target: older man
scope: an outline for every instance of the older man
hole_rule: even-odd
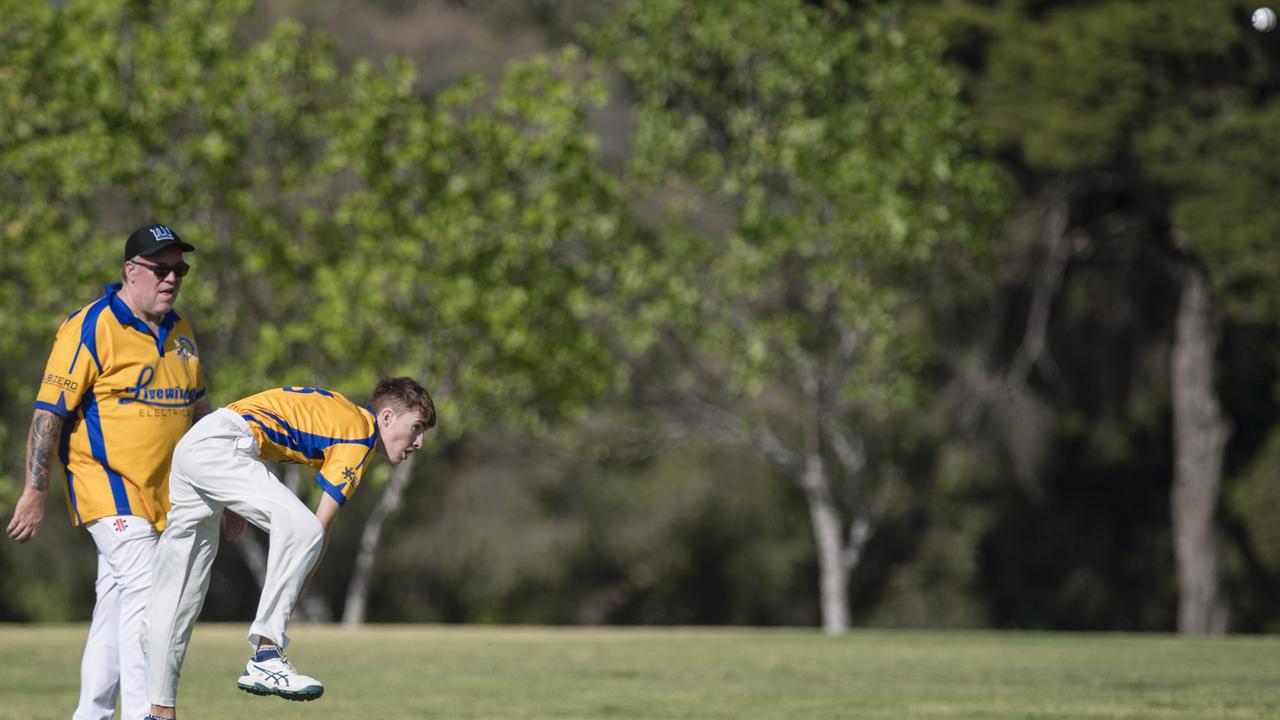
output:
[[[38,392],[28,440],[24,490],[6,530],[11,538],[24,543],[35,537],[43,521],[52,465],[57,454],[65,471],[67,500],[72,523],[87,528],[97,548],[96,602],[81,667],[81,692],[75,720],[110,720],[119,696],[123,718],[142,718],[147,712],[144,664],[141,649],[141,624],[150,589],[153,554],[169,508],[168,477],[173,447],[195,420],[210,412],[192,325],[172,308],[189,268],[182,255],[195,250],[170,227],[153,223],[130,233],[124,249],[122,281],[106,286],[104,296],[70,314],[58,330]]]

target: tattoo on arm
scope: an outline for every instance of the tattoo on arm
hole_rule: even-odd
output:
[[[33,489],[39,491],[47,491],[54,454],[58,446],[59,436],[64,420],[61,416],[45,411],[38,411],[34,414],[29,434],[27,452],[27,475],[28,485]]]

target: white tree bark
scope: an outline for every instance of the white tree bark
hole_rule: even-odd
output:
[[[1188,268],[1182,275],[1182,294],[1178,308],[1172,359],[1172,384],[1175,466],[1171,501],[1172,523],[1179,589],[1178,632],[1184,634],[1221,634],[1227,628],[1227,608],[1221,587],[1218,551],[1218,533],[1214,521],[1220,485],[1224,449],[1229,432],[1216,398],[1214,356],[1218,338],[1204,272],[1198,268]]]
[[[843,634],[850,626],[848,600],[850,569],[844,562],[840,512],[833,498],[825,464],[819,453],[810,453],[806,459],[800,483],[807,500],[818,559],[821,618],[824,632],[831,635]]]
[[[373,571],[379,551],[384,528],[389,519],[401,508],[404,495],[411,481],[415,455],[411,455],[397,465],[375,508],[366,522],[345,601],[341,625],[347,628],[358,628],[363,624],[366,616],[368,597]]]

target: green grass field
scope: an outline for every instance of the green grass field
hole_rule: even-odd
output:
[[[1014,718],[1280,718],[1280,637],[1181,639],[1168,636],[966,632],[857,631],[838,639],[814,631],[735,629],[575,629],[412,626],[380,626],[354,632],[323,626],[295,626],[290,657],[301,670],[326,682],[326,696],[314,702],[297,703],[248,695],[233,688],[248,650],[242,625],[199,625],[180,686],[180,718],[359,718],[686,718],[690,719],[773,718],[801,719]],[[75,704],[84,626],[0,626],[4,671],[0,676],[0,719],[69,718]]]

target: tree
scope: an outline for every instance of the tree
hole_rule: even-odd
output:
[[[1172,283],[1167,374],[1173,429],[1173,476],[1170,506],[1179,592],[1178,629],[1186,633],[1223,632],[1227,626],[1227,601],[1221,590],[1218,503],[1231,426],[1219,399],[1218,349],[1224,323],[1273,322],[1276,278],[1262,234],[1275,225],[1269,209],[1273,173],[1259,161],[1253,173],[1222,158],[1259,158],[1258,142],[1268,142],[1266,127],[1275,86],[1274,73],[1247,25],[1243,6],[1175,2],[1154,4],[1122,2],[1007,4],[988,7],[971,4],[947,6],[940,15],[951,18],[954,55],[973,71],[972,103],[997,150],[1027,177],[1030,197],[1055,187],[1060,229],[1045,234],[1064,238],[1076,232],[1105,247],[1110,238],[1089,226],[1121,227],[1119,216],[1132,219],[1118,233],[1145,243],[1160,262],[1153,269]],[[1119,197],[1122,207],[1107,218],[1089,214],[1106,192]],[[1068,255],[1054,273],[1060,279],[1073,262]],[[1041,371],[1039,380],[1053,387],[1053,373]],[[1152,226],[1165,231],[1143,235]]]
[[[755,3],[654,1],[628,3],[598,44],[627,82],[636,104],[634,177],[654,188],[650,203],[673,213],[649,246],[637,245],[628,271],[641,277],[627,284],[649,300],[630,335],[651,336],[676,376],[658,395],[687,425],[763,455],[805,495],[816,549],[823,629],[832,634],[847,630],[850,581],[893,493],[893,464],[869,456],[868,434],[886,414],[915,403],[929,348],[913,331],[932,284],[979,257],[991,224],[1000,214],[999,185],[990,165],[975,156],[972,130],[958,97],[959,83],[943,67],[936,37],[904,35],[891,9],[849,10],[845,5],[778,0]]]

